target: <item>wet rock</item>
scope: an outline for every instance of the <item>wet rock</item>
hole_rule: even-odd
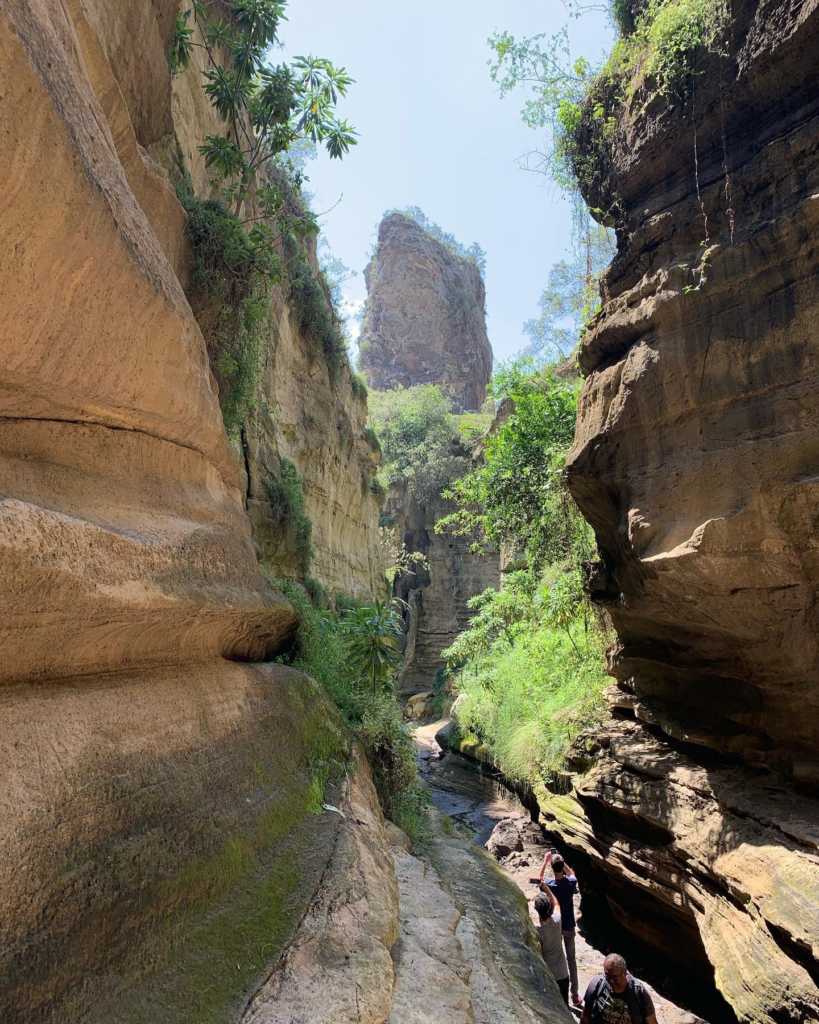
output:
[[[423,1024],[443,1018],[467,1024],[482,1020],[510,1024],[568,1024],[572,1019],[541,959],[525,900],[485,853],[471,841],[438,833],[423,859],[397,854],[396,865],[401,896],[401,937],[395,951],[396,989],[389,1024]]]
[[[523,848],[523,840],[521,834],[521,825],[518,819],[511,818],[499,821],[485,845],[486,850],[497,860],[502,860],[514,852],[521,852]]]

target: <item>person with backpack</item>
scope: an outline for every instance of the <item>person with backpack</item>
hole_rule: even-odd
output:
[[[539,893],[533,902],[539,919],[538,932],[543,959],[557,983],[565,1003],[569,1004],[569,972],[562,941],[561,914],[559,905],[555,897],[547,887],[545,892]]]
[[[656,1012],[649,992],[644,984],[629,973],[624,958],[617,954],[610,954],[604,959],[603,974],[593,978],[586,989],[581,1024],[657,1024]]]

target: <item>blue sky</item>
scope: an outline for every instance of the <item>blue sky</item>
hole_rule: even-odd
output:
[[[319,213],[335,207],[319,221],[334,253],[358,274],[343,286],[349,309],[357,307],[366,295],[363,273],[384,210],[414,205],[467,245],[477,240],[487,252],[487,303],[489,336],[497,359],[507,359],[527,343],[521,325],[534,314],[551,265],[562,257],[569,245],[569,205],[545,177],[519,169],[519,157],[539,146],[538,133],[524,127],[518,114],[524,96],[513,94],[501,100],[489,76],[487,38],[493,31],[507,29],[517,35],[552,34],[570,19],[561,0],[521,0],[500,5],[494,0],[413,0],[412,4],[386,0],[291,0],[281,34],[287,56],[310,53],[344,65],[356,80],[340,109],[361,134],[359,144],[340,162],[321,155],[306,168],[315,211]],[[612,35],[606,15],[593,13],[569,25],[575,51],[597,61],[610,47]]]

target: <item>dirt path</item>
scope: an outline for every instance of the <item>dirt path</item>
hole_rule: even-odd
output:
[[[503,858],[500,865],[505,874],[512,879],[531,902],[538,890],[528,880],[537,873],[547,846],[537,827],[532,827],[530,817],[518,800],[498,783],[478,770],[463,758],[450,754],[443,757],[434,738],[436,731],[446,724],[446,720],[419,726],[415,731],[421,774],[430,788],[435,806],[471,831],[476,841],[484,845],[499,821],[510,820],[511,832],[517,834],[522,848]],[[576,899],[576,912],[580,927],[576,942],[577,962],[581,996],[592,977],[602,971],[603,953],[589,944],[582,934],[582,915],[579,895]],[[665,999],[649,986],[657,1013],[658,1024],[707,1024],[704,1020]]]

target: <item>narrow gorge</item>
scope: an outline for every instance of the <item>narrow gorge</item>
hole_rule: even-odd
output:
[[[453,12],[412,12],[419,39],[407,40],[393,9],[317,12],[307,0],[289,0],[288,14],[307,13],[311,34],[286,42],[286,5],[272,0],[4,0],[0,6],[0,224],[0,958],[0,1021],[7,1024],[614,1024],[565,1001],[542,956],[531,903],[536,854],[554,845],[576,869],[589,964],[626,949],[663,997],[655,1023],[739,1024],[809,1024],[819,1020],[819,203],[819,0],[653,0],[570,6],[579,17],[599,17],[613,54],[600,68],[574,58],[560,78],[563,7],[551,5],[528,41],[497,31],[483,2],[457,8],[488,36],[499,91],[537,84],[523,121],[550,139],[546,163],[577,206],[555,214],[554,229],[580,246],[579,268],[558,264],[570,298],[546,291],[523,359],[493,296],[510,287],[509,264],[543,263],[502,227],[505,251],[464,246],[414,206],[382,214],[359,292],[323,256],[325,165],[348,159],[360,136],[343,115],[348,90],[399,89],[408,111],[430,86],[302,55],[349,21],[371,52],[376,12],[414,59]],[[498,866],[502,846],[432,793],[454,763],[523,793],[534,850]],[[391,154],[387,125],[362,101],[359,162],[332,194],[381,203],[389,154],[395,203],[407,182],[435,202],[407,152]],[[490,161],[476,143],[468,164],[454,167],[453,225],[514,199],[479,182]],[[442,84],[426,114],[430,154],[458,135]],[[465,44],[448,62],[466,81],[475,56]],[[616,235],[616,253],[597,284],[596,261]],[[475,140],[495,131],[484,106]],[[360,235],[356,206],[346,234]]]

